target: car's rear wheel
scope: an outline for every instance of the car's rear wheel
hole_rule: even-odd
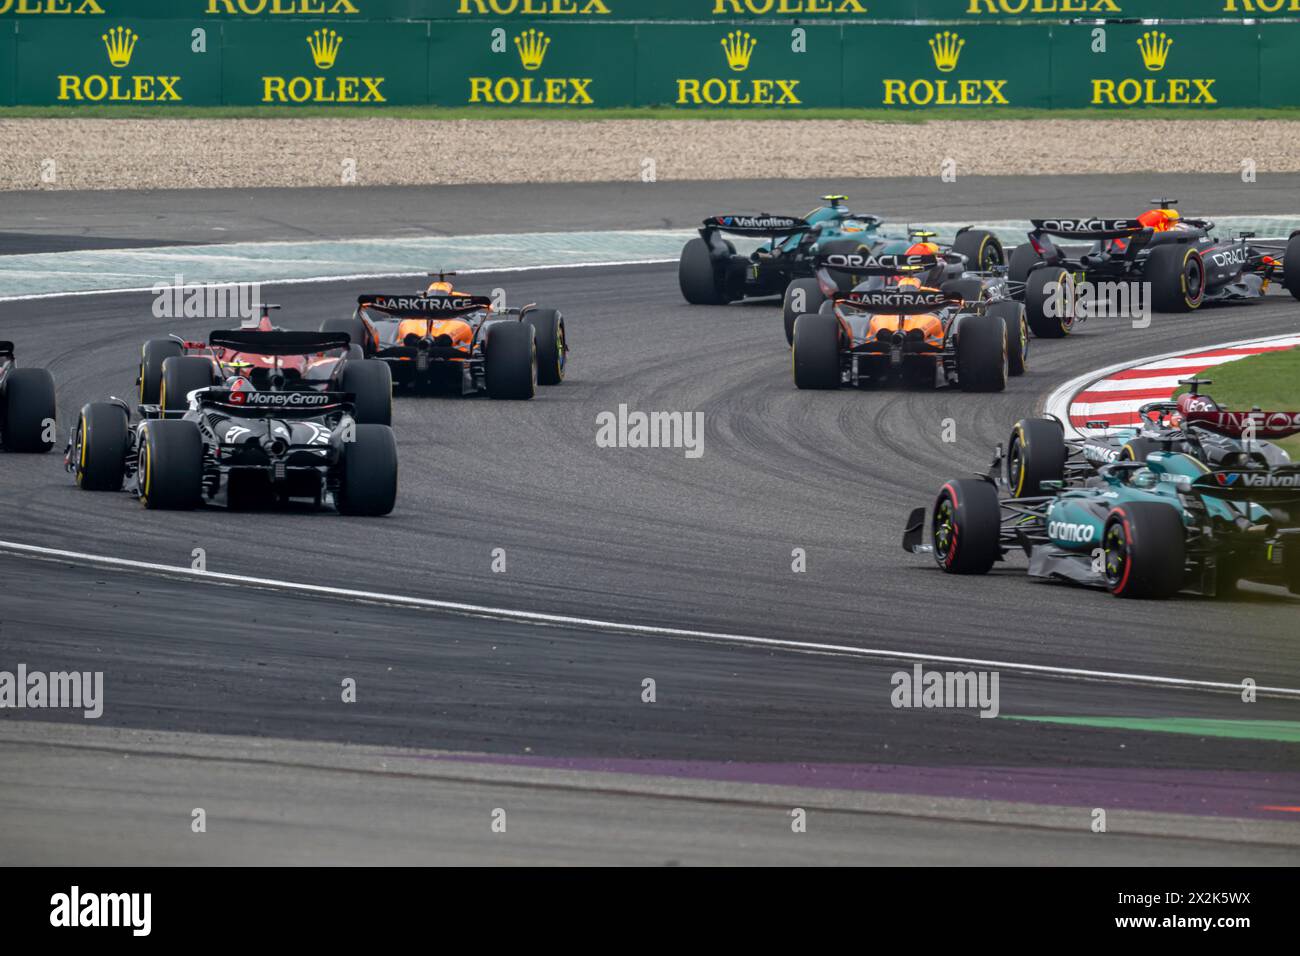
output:
[[[999,239],[990,231],[979,229],[969,229],[956,236],[952,248],[953,252],[966,256],[969,270],[987,272],[1006,261],[1004,249]]]
[[[1065,269],[1058,267],[1042,267],[1031,271],[1026,280],[1024,301],[1028,323],[1035,336],[1042,338],[1064,338],[1072,332],[1074,323],[1074,277]]]
[[[1008,441],[1006,460],[1006,477],[1012,497],[1038,497],[1049,493],[1042,482],[1063,480],[1068,452],[1061,426],[1054,419],[1021,419],[1015,424]]]
[[[1206,271],[1202,257],[1194,247],[1182,243],[1154,247],[1150,252],[1143,271],[1143,278],[1150,283],[1151,305],[1155,311],[1166,313],[1186,313],[1199,308],[1204,299]]]
[[[956,479],[945,484],[937,497],[932,513],[931,534],[934,557],[944,571],[957,574],[983,574],[988,572],[1000,556],[1001,509],[996,488],[991,483],[978,479]]]
[[[318,331],[325,333],[343,333],[349,336],[350,344],[361,348],[365,357],[370,357],[375,352],[375,343],[365,322],[359,317],[354,315],[349,317],[333,317],[323,320]]]
[[[197,356],[174,356],[166,358],[162,364],[162,376],[159,400],[159,404],[165,412],[182,412],[188,410],[188,396],[191,391],[209,387],[214,383],[213,366],[209,359]]]
[[[36,453],[48,452],[55,444],[56,401],[53,377],[48,370],[39,368],[12,368],[5,377],[3,404],[3,419],[0,423],[0,436],[6,449],[13,452]]]
[[[794,338],[794,323],[800,315],[820,312],[823,305],[828,301],[821,288],[820,283],[816,278],[799,278],[794,280],[787,286],[783,300],[783,321],[787,344],[792,346]]]
[[[1008,266],[1008,280],[1012,282],[1025,282],[1032,271],[1041,264],[1041,260],[1037,252],[1030,243],[1026,242],[1016,246],[1011,253]]]
[[[201,503],[203,488],[203,444],[197,425],[187,419],[151,420],[142,426],[139,456],[139,482],[140,502],[149,509],[185,510],[195,507]]]
[[[974,392],[1002,391],[1006,387],[1008,375],[1008,343],[1006,326],[1001,318],[987,314],[969,314],[958,319],[956,348],[958,384],[963,391]]]
[[[89,491],[120,491],[124,480],[125,462],[129,441],[129,424],[126,410],[116,403],[99,402],[88,404],[82,408],[73,440],[70,457],[76,482],[81,489]]]
[[[526,312],[526,318],[534,328],[537,353],[537,365],[538,385],[551,386],[560,384],[564,380],[567,351],[566,335],[564,321],[560,311],[553,309],[534,309]]]
[[[838,318],[833,314],[810,314],[799,316],[793,325],[792,360],[794,383],[798,389],[833,389],[841,386],[840,329]]]
[[[525,400],[533,398],[537,382],[537,352],[533,327],[527,322],[500,321],[490,326],[485,347],[485,375],[487,392],[491,398]]]
[[[679,260],[679,286],[684,297],[688,303],[700,305],[725,305],[729,300],[725,285],[725,274],[721,265],[714,263],[709,247],[703,238],[695,238],[688,241],[683,248]]]
[[[1157,441],[1142,437],[1134,437],[1125,443],[1120,449],[1117,456],[1118,461],[1132,461],[1143,462],[1151,452],[1164,450],[1164,445]]]
[[[141,404],[159,405],[162,380],[162,365],[167,358],[183,356],[184,352],[181,343],[173,339],[152,339],[143,343],[137,385]]]
[[[1007,334],[1008,362],[1008,372],[1012,377],[1023,375],[1027,368],[1030,334],[1025,308],[1021,303],[1012,301],[999,301],[989,306],[987,312],[1003,321]]]
[[[1285,249],[1283,263],[1283,285],[1296,299],[1300,299],[1300,231],[1291,235]]]
[[[356,427],[354,440],[344,444],[341,481],[336,494],[336,506],[341,514],[356,516],[377,516],[389,514],[395,506],[398,476],[397,447],[393,430],[385,425],[363,424]]]
[[[1184,584],[1186,536],[1182,519],[1176,507],[1155,502],[1129,502],[1113,509],[1106,523],[1102,539],[1105,583],[1109,591],[1117,597],[1165,599],[1177,593]]]
[[[361,424],[390,425],[392,420],[393,387],[391,371],[385,361],[374,359],[357,361],[346,361],[343,366],[339,388],[354,395],[355,420]]]

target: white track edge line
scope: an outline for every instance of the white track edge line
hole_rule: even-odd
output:
[[[473,268],[456,270],[457,275],[489,274],[562,269],[592,268],[674,263],[678,259],[631,259],[620,260],[516,266],[496,268]],[[384,278],[409,278],[426,276],[428,272],[379,272],[264,280],[249,280],[243,284],[256,283],[263,286],[342,282]],[[146,287],[138,287],[25,294],[21,295],[0,296],[0,303],[86,296],[138,293],[154,293],[156,284]],[[228,288],[242,284],[236,281],[210,284],[218,288]]]
[[[0,540],[0,551],[167,574],[173,576],[300,593],[320,594],[333,597],[547,625],[570,626],[681,639],[692,639],[806,653],[857,657],[866,659],[961,664],[1062,677],[1236,693],[1242,690],[1242,684],[1013,662],[917,653],[708,631],[633,624],[590,618],[510,609],[404,595],[358,590],[209,571],[58,549]],[[1255,687],[1257,693],[1300,699],[1300,688]]]

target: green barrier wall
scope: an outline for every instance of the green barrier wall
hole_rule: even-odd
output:
[[[1271,99],[1261,98],[1259,29],[1196,24],[1153,27],[1137,25],[1108,25],[1105,30],[1105,51],[1097,51],[1092,28],[1083,25],[1056,27],[1052,39],[1052,106],[1059,108],[1096,107],[1100,108],[1167,107],[1212,108],[1217,106],[1272,105]]]
[[[213,105],[222,103],[222,44],[220,24],[124,18],[111,21],[66,23],[52,20],[35,20],[18,24],[15,78],[12,103],[48,105],[127,104]]]
[[[0,18],[69,20],[84,17],[125,17],[244,20],[253,19],[423,20],[480,21],[523,20],[623,22],[653,20],[719,21],[777,21],[980,20],[1037,20],[1057,23],[1077,18],[1137,18],[1222,19],[1300,17],[1300,0],[0,0]]]
[[[582,108],[664,106],[686,109],[852,107],[908,109],[998,107],[1135,109],[1300,106],[1300,23],[1065,24],[954,22],[945,24],[725,22],[584,22],[558,19],[469,21],[212,18],[192,20],[75,16],[34,16],[0,23],[0,105],[117,104],[347,106],[415,105]]]
[[[360,21],[341,25],[332,21],[292,21],[268,23],[246,21],[219,25],[223,36],[224,102],[237,105],[407,105],[427,102],[429,45],[426,24]]]
[[[974,25],[956,29],[906,26],[846,27],[844,31],[844,106],[917,108],[934,107],[1050,107],[1050,31],[1047,27]]]
[[[434,24],[430,33],[428,83],[430,103],[451,106],[480,105],[582,107],[626,106],[635,103],[636,28],[625,24],[594,25],[524,22],[507,30],[490,24]]]

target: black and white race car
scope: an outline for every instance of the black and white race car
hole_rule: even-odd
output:
[[[83,490],[129,491],[149,509],[190,509],[224,493],[227,506],[240,509],[307,499],[319,507],[329,498],[342,515],[381,515],[391,513],[396,499],[398,462],[395,436],[389,425],[357,422],[353,394],[290,384],[257,388],[248,377],[236,376],[217,385],[205,384],[187,393],[187,408],[175,412],[156,404],[138,404],[134,418],[130,407],[120,399],[85,404],[66,448],[65,465]],[[257,353],[272,357],[348,347],[346,336],[309,333],[258,332]],[[214,332],[209,341],[224,348],[240,345]]]

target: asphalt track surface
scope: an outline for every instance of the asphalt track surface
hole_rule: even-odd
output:
[[[78,492],[56,455],[0,459],[3,540],[184,567],[204,548],[208,570],[610,621],[895,652],[871,656],[831,655],[584,626],[542,626],[1,554],[0,668],[104,670],[107,710],[90,731],[54,711],[4,712],[0,751],[15,770],[0,783],[0,859],[37,862],[878,862],[1295,863],[1297,815],[1263,808],[1294,804],[1300,769],[1295,743],[1009,720],[1037,715],[1296,721],[1298,701],[1159,687],[1139,676],[1300,688],[1296,598],[1258,587],[1239,601],[1118,602],[1103,593],[1025,579],[1020,560],[982,579],[950,577],[898,547],[906,511],[929,502],[941,481],[985,467],[993,446],[1059,382],[1118,360],[1297,330],[1300,305],[1289,298],[1157,319],[1147,330],[1097,319],[1066,342],[1033,342],[1030,371],[999,396],[912,390],[802,394],[794,389],[775,303],[696,308],[681,302],[672,265],[476,275],[474,285],[563,309],[573,347],[569,380],[522,405],[453,397],[399,398],[395,419],[402,473],[397,511],[377,521],[311,513],[145,513],[129,496]],[[131,393],[139,341],[163,331],[142,294],[0,304],[0,335],[16,340],[20,360],[49,367],[58,381],[61,428],[88,399]],[[892,708],[890,674],[912,666],[907,655],[1002,661],[1001,716]],[[1159,183],[1086,179],[993,184],[959,203],[974,221],[1026,214],[1011,194],[1058,196],[1054,209],[1111,214],[1143,206]],[[596,415],[619,408],[703,412],[705,454],[596,447]],[[275,288],[284,325],[309,329],[376,286],[373,281]],[[399,772],[335,767],[360,745],[402,760],[473,767],[431,796]],[[1228,180],[1200,184],[1204,206],[1229,213],[1287,212]],[[574,194],[534,186],[511,197],[520,228],[555,228],[543,214]],[[190,806],[227,821],[223,841],[185,842]],[[494,806],[529,807],[507,841],[487,830]],[[407,824],[416,795],[444,823],[416,840]],[[788,810],[795,805],[828,822],[791,841]],[[1109,681],[1022,671],[1016,665],[1114,673]],[[1088,831],[1092,807],[1117,813],[1104,838]],[[325,235],[314,204],[298,206],[299,228]],[[824,184],[785,184],[785,205],[821,192]],[[915,215],[963,218],[933,196]],[[229,738],[266,751],[263,759],[219,750]],[[165,329],[200,338],[213,322],[176,322]],[[608,222],[604,208],[562,224],[588,228]],[[37,237],[43,226],[5,219],[0,229]],[[338,701],[342,678],[357,679],[357,703]],[[664,225],[637,207],[622,226]],[[807,573],[791,573],[792,548],[806,550]],[[302,765],[282,756],[300,747],[320,748]],[[641,701],[643,679],[655,679],[657,702]],[[688,184],[673,204],[716,187]],[[490,570],[495,548],[505,549],[506,572]],[[365,202],[363,190],[344,190],[340,202]],[[78,840],[41,839],[59,826]],[[268,205],[246,214],[250,232]]]

